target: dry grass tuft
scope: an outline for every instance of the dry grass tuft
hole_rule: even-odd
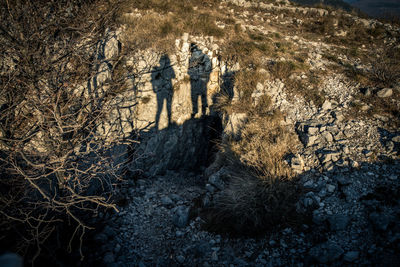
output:
[[[206,217],[208,230],[227,232],[231,234],[250,235],[260,234],[281,224],[290,224],[296,221],[297,215],[295,205],[301,193],[294,174],[291,169],[285,161],[285,156],[295,150],[296,143],[294,134],[289,132],[287,128],[281,125],[282,114],[272,112],[268,115],[253,118],[242,130],[242,136],[240,140],[228,140],[221,148],[226,161],[230,163],[228,168],[233,174],[228,186],[216,200],[214,206],[208,210]]]
[[[183,22],[184,27],[189,33],[196,34],[202,34],[208,36],[214,36],[220,38],[224,36],[224,30],[220,29],[216,24],[216,17],[209,13],[205,13],[199,12],[201,13],[196,13],[191,17],[186,17],[186,18]]]
[[[296,66],[294,62],[290,61],[277,61],[279,62],[274,62],[268,65],[270,73],[271,73],[275,78],[283,80],[287,80],[290,76],[296,70]]]
[[[251,108],[252,102],[251,96],[256,87],[257,83],[259,82],[262,77],[257,71],[251,70],[243,70],[236,73],[234,77],[234,83],[236,88],[239,93],[239,102],[236,106],[236,111],[241,112],[247,112]]]
[[[232,150],[236,155],[240,155],[240,162],[245,165],[250,167],[257,171],[262,179],[270,177],[285,177],[292,178],[293,176],[291,169],[284,160],[285,156],[295,150],[295,142],[296,138],[294,134],[289,131],[286,127],[281,125],[283,115],[278,112],[271,112],[270,114],[262,117],[257,117],[247,124],[245,128],[242,131],[242,136],[240,140],[231,143]]]

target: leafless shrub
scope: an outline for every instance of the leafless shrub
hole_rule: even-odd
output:
[[[112,202],[112,193],[115,188],[115,183],[121,176],[122,155],[118,156],[111,150],[127,140],[120,140],[108,132],[99,133],[99,129],[117,103],[112,101],[115,95],[126,89],[125,77],[118,70],[119,58],[112,58],[105,60],[105,55],[99,56],[113,21],[116,13],[116,4],[111,1],[42,1],[16,0],[0,2],[0,49],[3,60],[0,72],[0,169],[1,173],[0,188],[0,226],[2,236],[16,242],[7,244],[8,248],[28,256],[27,260],[34,260],[41,252],[42,245],[57,228],[60,223],[68,221],[75,225],[75,230],[70,237],[69,251],[74,238],[78,236],[82,245],[84,232],[91,228],[85,220],[89,215],[94,216],[102,208],[117,208]],[[102,73],[108,67],[106,74]]]

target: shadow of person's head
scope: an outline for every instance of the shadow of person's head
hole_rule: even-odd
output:
[[[200,50],[196,44],[195,43],[191,43],[190,46],[190,52],[192,53],[196,51],[199,51]]]
[[[169,56],[166,54],[165,54],[161,56],[159,61],[160,67],[165,67],[163,68],[170,66],[171,64],[171,62]]]

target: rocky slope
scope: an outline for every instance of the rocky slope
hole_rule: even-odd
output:
[[[216,38],[185,34],[176,40],[176,54],[170,54],[170,63],[154,60],[155,64],[171,66],[175,75],[168,74],[165,79],[180,88],[174,92],[172,103],[160,112],[156,93],[150,89],[156,85],[150,74],[139,89],[139,96],[144,99],[135,110],[144,131],[140,132],[142,144],[136,149],[143,159],[129,165],[137,180],[128,180],[120,190],[122,196],[120,212],[101,214],[105,227],[91,238],[96,250],[89,249],[88,262],[108,266],[280,266],[329,265],[338,266],[346,264],[396,266],[400,261],[400,200],[399,196],[400,176],[399,160],[400,134],[398,127],[400,84],[396,80],[386,87],[381,86],[367,87],[348,75],[349,69],[368,70],[372,65],[362,57],[388,42],[399,46],[399,29],[391,25],[341,14],[334,10],[299,7],[287,2],[271,3],[234,0],[221,2],[217,10],[228,15],[243,32],[256,32],[261,36],[276,36],[274,42],[289,47],[288,51],[277,50],[273,55],[265,55],[264,62],[284,62],[301,54],[305,68],[292,73],[285,79],[276,77],[270,68],[257,69],[262,78],[254,85],[250,100],[257,105],[265,95],[271,99],[271,107],[285,114],[281,123],[299,139],[297,150],[284,159],[296,175],[303,192],[295,206],[304,219],[295,224],[274,229],[256,237],[243,237],[239,231],[234,235],[206,231],[202,210],[218,202],[219,197],[229,186],[231,173],[225,169],[225,163],[211,164],[217,150],[208,144],[209,140],[234,135],[240,140],[240,129],[244,128],[251,115],[239,110],[223,115],[213,108],[213,95],[219,90],[220,78],[232,70],[218,54],[224,42]],[[207,96],[208,105],[200,103],[194,115],[188,91],[195,84],[186,78],[191,58],[191,44],[196,44],[200,63],[210,74]],[[353,24],[368,30],[382,28],[386,32],[383,37],[372,37],[373,43],[360,43],[361,54],[349,53],[353,44],[337,43],[331,39],[351,39],[352,28],[343,28],[337,20],[339,15],[349,18]],[[306,16],[316,16],[320,22],[327,18],[333,21],[334,37],[328,32],[318,34],[303,29],[316,22]],[[290,83],[306,83],[306,91],[319,92],[317,96],[291,91]],[[232,100],[240,103],[240,87],[234,86]],[[144,16],[145,11],[136,9],[128,15],[137,17]],[[315,74],[322,80],[314,85],[308,78]],[[209,129],[219,123],[222,129],[213,135]],[[155,121],[157,127],[147,130],[144,126]],[[218,21],[218,27],[227,28],[223,21]],[[237,65],[233,70],[237,71],[246,67]]]
[[[83,249],[84,261],[78,261],[78,250],[69,261],[74,266],[240,266],[376,265],[394,266],[400,263],[400,129],[400,29],[395,25],[359,17],[331,7],[306,7],[287,1],[249,1],[243,0],[195,1],[128,0],[121,2],[118,27],[106,29],[103,40],[92,47],[90,60],[96,57],[95,64],[89,64],[94,74],[85,84],[76,85],[70,102],[105,98],[100,103],[106,110],[92,126],[94,135],[87,144],[78,143],[68,155],[91,156],[91,148],[100,146],[104,161],[91,160],[123,181],[109,180],[109,187],[113,189],[118,211],[96,212],[90,223],[99,227],[86,235]],[[43,135],[37,134],[23,142],[24,152],[47,152]],[[1,72],[8,75],[16,66],[10,57],[1,62]],[[119,77],[118,86],[111,86],[113,77]],[[21,107],[24,117],[32,112]],[[40,114],[31,114],[32,118],[40,120]],[[49,123],[49,133],[57,128]]]

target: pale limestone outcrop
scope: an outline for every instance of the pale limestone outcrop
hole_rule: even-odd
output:
[[[142,81],[136,89],[137,105],[135,109],[135,130],[140,133],[141,143],[137,148],[137,153],[142,156],[131,168],[144,170],[150,175],[161,173],[168,169],[196,169],[207,162],[210,155],[209,146],[209,140],[215,133],[212,129],[219,128],[218,123],[219,118],[212,112],[213,99],[219,91],[220,86],[221,68],[222,63],[218,59],[218,46],[212,43],[212,38],[203,39],[191,37],[187,33],[180,39],[176,40],[176,54],[164,55],[158,55],[154,57],[158,59],[149,72],[143,75]]]
[[[133,149],[136,160],[130,164],[129,169],[135,171],[139,169],[150,175],[158,174],[170,169],[197,169],[209,161],[211,150],[210,140],[217,138],[222,128],[221,119],[212,108],[216,95],[220,92],[220,88],[224,75],[231,72],[219,58],[219,46],[213,42],[213,37],[195,37],[185,34],[175,41],[176,50],[170,54],[162,54],[155,50],[143,51],[131,56],[126,61],[126,65],[140,75],[134,75],[126,81],[127,89],[113,98],[109,104],[111,108],[109,115],[99,127],[98,131],[112,139],[119,138],[132,138],[139,139],[140,143]]]
[[[162,54],[155,50],[141,51],[132,55],[128,55],[125,61],[125,67],[135,74],[127,73],[125,84],[119,92],[111,96],[107,95],[114,65],[116,61],[120,56],[121,45],[121,33],[108,32],[104,41],[99,43],[94,53],[98,63],[93,67],[97,73],[86,83],[75,87],[73,94],[90,109],[91,105],[90,99],[105,99],[101,103],[106,111],[101,121],[96,127],[94,139],[110,145],[111,154],[114,146],[118,148],[117,155],[113,156],[114,160],[120,162],[131,160],[134,152],[136,160],[130,166],[131,170],[141,169],[151,175],[163,172],[168,169],[195,169],[207,162],[210,156],[210,146],[209,141],[218,137],[222,129],[221,119],[212,107],[225,77],[232,76],[238,66],[228,68],[219,58],[219,46],[214,42],[213,37],[195,37],[185,34],[175,42],[176,50],[170,54]],[[40,132],[31,141],[26,144],[25,149],[45,153],[46,145]],[[86,153],[90,148],[83,149],[84,144],[78,144],[75,153]],[[237,134],[236,126],[232,128],[230,122],[226,132]],[[132,140],[140,140],[140,144],[133,149],[129,146]],[[237,101],[236,90],[231,89],[231,97]],[[237,121],[229,118],[225,122]]]

